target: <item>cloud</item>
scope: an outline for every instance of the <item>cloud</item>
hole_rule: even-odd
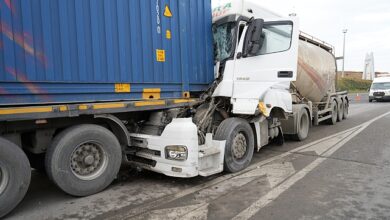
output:
[[[357,15],[354,19],[354,21],[359,22],[367,23],[367,22],[371,23],[372,22],[380,22],[384,23],[385,22],[389,22],[390,20],[390,12],[384,12],[380,13],[376,12],[377,13],[373,12],[372,13],[368,13]]]

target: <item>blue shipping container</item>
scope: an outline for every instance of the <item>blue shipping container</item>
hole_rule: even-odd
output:
[[[212,22],[210,0],[33,0],[0,0],[0,105],[38,104],[80,102],[135,100],[146,98],[144,92],[148,90],[154,92],[161,90],[161,98],[180,98],[184,92],[204,91],[213,80],[213,49],[211,28]]]

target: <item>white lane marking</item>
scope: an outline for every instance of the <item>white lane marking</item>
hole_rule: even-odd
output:
[[[273,188],[282,182],[296,172],[291,162],[285,162],[281,163],[275,163],[269,164],[259,167],[256,169],[252,171],[243,174],[234,178],[233,179],[233,180],[245,178],[249,178],[262,176],[266,176],[270,185],[271,188]]]
[[[265,165],[243,174],[222,182],[218,184],[218,187],[211,187],[200,190],[194,194],[192,201],[185,201],[192,205],[186,206],[179,206],[175,208],[164,208],[160,210],[152,211],[152,215],[148,212],[138,215],[136,219],[154,219],[155,215],[162,219],[173,219],[177,218],[186,219],[194,219],[189,216],[198,216],[206,210],[208,214],[208,208],[209,203],[216,199],[217,199],[224,195],[229,191],[233,191],[242,187],[256,179],[262,176],[266,176],[272,188],[282,182],[290,176],[295,173],[295,170],[290,162],[280,163]],[[180,211],[187,210],[184,214]],[[198,205],[194,205],[195,202]],[[172,214],[174,211],[176,214]]]
[[[197,204],[180,207],[170,208],[166,209],[154,210],[149,212],[144,215],[135,217],[132,219],[139,220],[143,219],[154,220],[158,220],[162,219],[166,220],[177,219],[182,218],[179,216],[184,216],[191,217],[188,213],[192,213],[195,215],[190,215],[200,217],[197,219],[207,219],[208,209],[208,204],[200,203],[202,204]]]
[[[199,220],[204,220],[208,219],[208,208],[209,204],[205,204],[195,210],[192,211],[188,213],[183,216],[179,217],[178,219],[182,220],[182,219]]]
[[[277,198],[284,192],[296,183],[307,175],[311,171],[316,168],[330,156],[343,146],[353,138],[355,137],[363,131],[374,122],[390,114],[390,111],[369,121],[359,126],[360,127],[356,130],[354,132],[331,148],[322,155],[323,157],[318,158],[307,166],[279,185],[273,189],[254,203],[246,209],[233,218],[233,220],[244,220],[248,219],[252,217],[263,208],[269,204]]]
[[[276,160],[281,159],[286,156],[290,155],[292,153],[287,152],[267,159],[257,163],[250,166],[245,170],[237,173],[225,175],[217,178],[205,183],[182,191],[178,193],[160,198],[153,201],[149,203],[127,211],[126,213],[120,214],[120,216],[115,215],[107,218],[108,219],[115,220],[119,218],[123,219],[128,218],[146,213],[150,210],[161,205],[162,204],[166,204],[186,196],[200,191],[209,189],[214,186],[218,185],[218,186],[224,182],[258,168],[266,164],[268,164]]]
[[[277,163],[274,163],[259,167],[251,171],[239,176],[233,178],[227,181],[229,185],[233,184],[237,182],[242,182],[243,180],[248,183],[262,176],[266,176],[271,188],[273,188],[295,173],[296,172],[291,162],[285,162],[281,161]],[[193,210],[183,216],[177,216],[181,219],[208,219],[204,218],[202,214],[206,209],[208,214],[208,207],[209,203],[223,195],[225,195],[227,191],[231,191],[234,190],[233,187],[227,187],[219,184],[218,189],[211,188],[200,191],[195,200],[204,204],[203,206]],[[218,194],[214,193],[215,189],[220,192]],[[167,219],[164,215],[161,219]]]
[[[298,151],[303,153],[306,152],[316,152],[316,154],[320,156],[322,155],[330,149],[338,144],[338,143],[346,138],[356,131],[357,129],[354,130],[345,132],[334,137],[328,139],[316,144],[300,150]]]

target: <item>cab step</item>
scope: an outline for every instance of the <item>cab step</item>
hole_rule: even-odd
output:
[[[225,149],[225,145],[226,141],[216,141],[212,139],[212,134],[207,134],[206,137],[206,141],[205,145],[200,146],[199,151],[199,175],[205,177],[219,173],[223,171],[224,155]]]

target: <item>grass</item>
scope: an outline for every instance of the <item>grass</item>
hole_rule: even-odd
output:
[[[353,78],[342,78],[338,80],[338,87],[340,91],[344,91],[346,90],[351,93],[358,93],[367,92],[370,87],[371,87],[372,81]]]

